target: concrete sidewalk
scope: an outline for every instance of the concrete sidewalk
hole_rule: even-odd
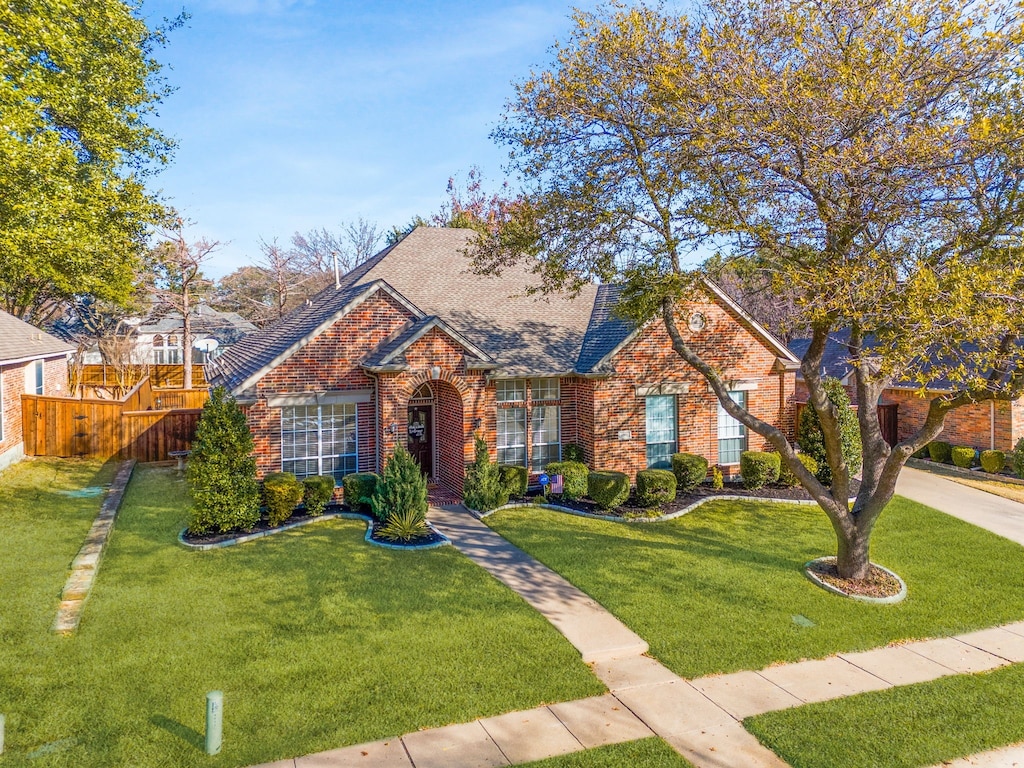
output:
[[[931,472],[905,467],[902,471],[897,484],[896,493],[978,526],[1023,545],[1024,541],[1024,504],[954,482]]]

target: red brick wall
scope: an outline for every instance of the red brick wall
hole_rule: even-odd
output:
[[[22,444],[22,407],[21,396],[27,392],[26,383],[26,371],[32,368],[33,362],[11,365],[0,366],[0,378],[2,378],[2,400],[0,404],[2,411],[3,437],[0,441],[0,455]],[[62,356],[43,360],[43,394],[49,396],[66,396],[68,392],[68,367],[66,358]]]
[[[688,392],[676,395],[678,450],[704,455],[712,465],[718,463],[717,424],[717,400],[702,375],[682,362],[672,348],[667,332],[660,321],[654,320],[613,359],[613,376],[593,381],[593,466],[633,474],[646,466],[646,422],[644,398],[637,395],[637,388],[665,383],[689,385]],[[742,319],[716,303],[706,300],[694,304],[688,311],[701,311],[707,320],[705,328],[697,333],[689,331],[685,317],[679,318],[679,328],[694,350],[731,380],[756,384],[756,388],[747,391],[747,406],[755,416],[778,426],[791,436],[795,373],[776,373],[777,354],[766,347]],[[748,447],[756,451],[767,445],[759,435],[748,433]],[[630,431],[631,439],[619,440],[621,431]]]

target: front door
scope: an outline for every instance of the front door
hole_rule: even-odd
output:
[[[423,474],[430,478],[433,474],[432,465],[432,405],[416,405],[408,407],[408,450],[419,465]]]

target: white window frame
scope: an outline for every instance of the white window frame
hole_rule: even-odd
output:
[[[498,408],[496,427],[497,463],[506,465],[519,466],[528,466],[527,435],[528,426],[526,422],[527,411],[525,405],[510,407]],[[515,458],[515,453],[522,452],[522,459]],[[517,428],[511,431],[507,429],[510,424]],[[521,440],[517,437],[516,432],[521,436]],[[515,438],[515,443],[509,440]]]
[[[561,460],[560,411],[560,405],[533,405],[531,413],[531,460],[530,467],[533,472],[541,472],[548,463]],[[544,417],[553,418],[554,426],[554,440],[544,440],[543,424],[548,420]],[[545,457],[538,455],[538,448],[545,449],[549,455]],[[552,445],[555,449],[553,455],[550,456]]]
[[[718,401],[717,431],[719,464],[730,466],[739,464],[742,452],[747,450],[748,444],[748,435],[745,425],[734,418],[725,410],[720,401]],[[729,392],[730,398],[743,408],[747,408],[747,390],[733,390]],[[726,461],[722,456],[727,453],[735,455],[735,461]],[[738,451],[730,444],[739,442],[739,449]],[[723,450],[723,443],[730,443],[728,450]]]
[[[677,452],[678,444],[678,406],[675,395],[648,395],[645,399],[645,437],[646,459],[648,467],[671,468],[671,455]],[[670,433],[663,428],[658,428],[657,424],[652,424],[653,401],[671,403],[671,440],[664,439]],[[660,457],[652,463],[651,447],[670,446],[666,457]],[[652,437],[657,439],[652,441]]]
[[[512,403],[525,402],[526,396],[526,383],[525,379],[502,379],[495,381],[496,393],[496,402],[501,403]]]
[[[358,409],[356,403],[334,403],[336,404],[286,406],[281,409],[281,470],[291,472],[300,478],[316,475],[330,474],[338,481],[347,474],[358,472],[359,464],[359,451]],[[351,418],[351,439],[346,439],[343,433],[342,441],[325,440],[325,433],[331,431],[325,424],[326,416],[340,418],[346,421]],[[302,419],[315,419],[315,444],[308,437],[314,430],[308,429],[287,429],[289,416],[293,426],[298,418],[300,409],[304,412]],[[291,444],[292,451],[287,451],[286,435],[296,436],[300,434],[308,436],[300,443],[293,440]],[[352,443],[352,452],[328,452],[331,445],[337,446]],[[336,463],[339,459],[343,464],[342,470],[324,471],[326,462]],[[316,462],[316,472],[311,472],[306,469],[307,462]],[[307,449],[300,455],[298,450],[302,445]],[[303,466],[302,471],[296,471],[300,462]],[[351,465],[351,469],[346,468],[347,463]],[[343,424],[342,430],[349,429]]]
[[[25,368],[25,393],[31,395],[43,395],[45,384],[44,361],[40,359],[29,362]]]
[[[182,364],[183,360],[183,353],[182,349],[178,344],[178,336],[175,334],[169,334],[165,335],[158,334],[154,335],[152,344],[154,364],[160,365],[165,364]],[[156,344],[159,339],[160,345]]]
[[[560,401],[560,380],[556,377],[550,377],[548,378],[537,378],[531,379],[531,399],[534,401]]]

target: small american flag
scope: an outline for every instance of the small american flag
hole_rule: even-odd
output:
[[[551,477],[551,493],[556,494],[562,494],[564,489],[563,476],[561,475],[555,475]]]

